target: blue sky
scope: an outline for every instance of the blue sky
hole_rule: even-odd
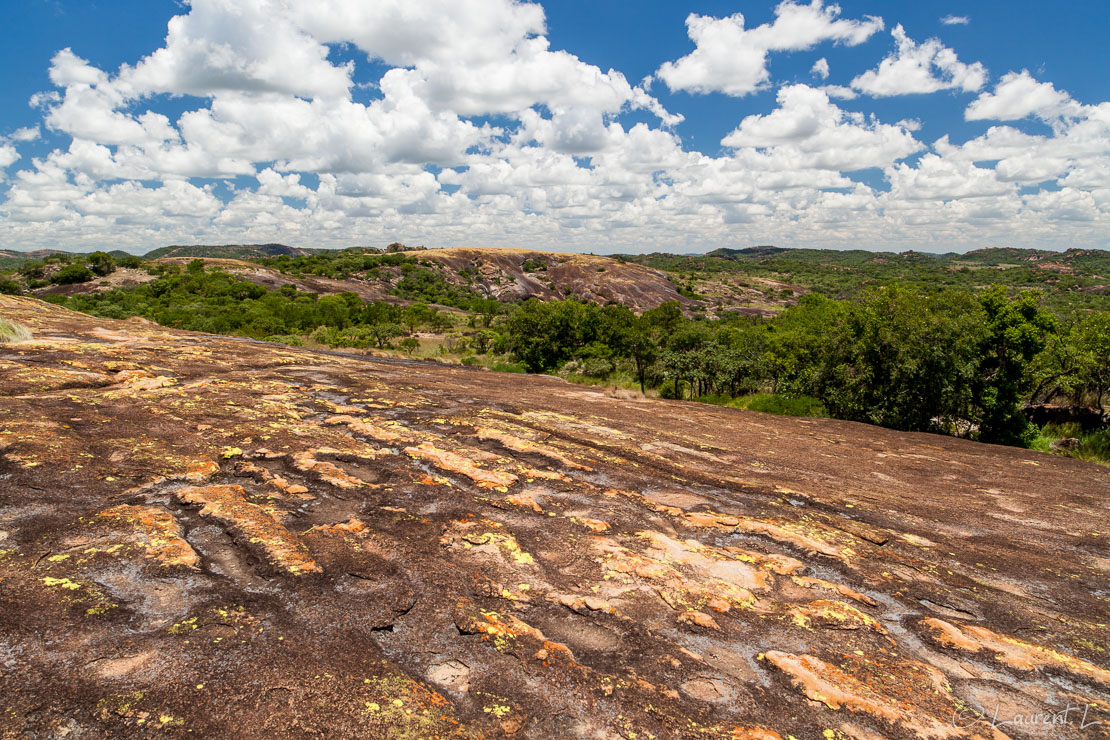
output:
[[[696,2],[577,0],[531,4],[500,0],[319,0],[217,0],[129,2],[30,0],[0,10],[0,62],[7,68],[0,94],[0,247],[92,249],[115,245],[138,253],[168,243],[272,241],[331,247],[404,241],[432,246],[483,245],[590,251],[696,251],[757,243],[838,248],[964,250],[987,246],[1110,247],[1110,88],[1102,51],[1110,20],[1104,3],[978,2]]]

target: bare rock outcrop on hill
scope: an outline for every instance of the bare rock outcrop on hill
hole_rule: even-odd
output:
[[[461,285],[466,284],[488,296],[504,300],[513,300],[534,297],[544,300],[561,299],[569,295],[600,304],[615,302],[626,306],[637,312],[653,308],[667,301],[676,301],[689,305],[695,302],[681,296],[666,274],[661,271],[607,257],[581,254],[565,254],[512,249],[452,248],[425,251],[411,255],[442,264],[449,280]]]
[[[1014,717],[1069,712],[1053,737],[1096,738],[1110,726],[1108,479],[1105,469],[1067,458],[826,420],[795,419],[675,402],[618,399],[559,381],[400,361],[370,360],[82,316],[30,299],[0,298],[0,314],[31,329],[32,339],[0,346],[0,722],[4,736],[176,734],[200,736],[711,738],[992,738],[1035,736]]]

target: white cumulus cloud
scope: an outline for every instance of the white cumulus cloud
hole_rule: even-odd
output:
[[[656,73],[670,89],[697,93],[722,92],[734,96],[742,96],[754,92],[769,81],[770,75],[767,66],[769,53],[777,51],[798,51],[812,48],[820,43],[830,41],[857,46],[883,28],[883,19],[869,16],[862,20],[841,19],[839,5],[825,5],[819,0],[803,5],[788,0],[775,7],[775,22],[746,29],[744,15],[738,13],[724,18],[716,18],[692,14],[686,19],[687,32],[696,47],[692,53],[674,62],[665,62]]]
[[[816,48],[821,43],[860,45],[884,27],[881,18],[843,18],[837,5],[789,0],[776,6],[773,21],[747,28],[743,16],[686,19],[694,50],[638,83],[550,43],[541,4],[518,0],[192,0],[168,25],[163,46],[114,70],[97,68],[77,46],[56,52],[48,67],[52,87],[32,97],[40,122],[0,136],[0,246],[94,248],[109,242],[138,250],[172,242],[274,242],[333,247],[398,241],[436,246],[488,244],[602,251],[707,248],[758,243],[946,250],[992,243],[1105,246],[1110,227],[1110,102],[1079,103],[1057,86],[1023,72],[1006,74],[988,93],[983,64],[964,64],[937,39],[916,43],[896,26],[896,50],[847,86],[829,84],[829,60],[822,56],[810,69],[811,85],[771,77],[770,55]],[[943,90],[980,91],[964,117],[993,122],[985,133],[931,133],[931,147],[917,138],[934,123],[890,101],[880,117],[868,97]],[[674,90],[742,95],[775,87],[775,101],[718,102],[727,136],[693,147],[692,128],[651,93],[656,79]],[[1049,125],[1009,123],[1031,117]],[[675,95],[668,106],[692,102]]]
[[[968,120],[1017,120],[1032,116],[1047,119],[1080,115],[1081,107],[1065,92],[1056,90],[1053,84],[1048,82],[1037,82],[1026,69],[1019,73],[1012,72],[1003,76],[992,92],[984,92],[967,107],[964,117]]]
[[[959,89],[969,93],[981,89],[989,77],[986,68],[979,62],[968,64],[960,62],[955,52],[945,46],[937,39],[930,39],[919,44],[913,41],[899,23],[892,32],[896,45],[895,52],[883,59],[877,69],[867,71],[852,80],[851,87],[866,94],[878,97],[930,93],[948,89]]]

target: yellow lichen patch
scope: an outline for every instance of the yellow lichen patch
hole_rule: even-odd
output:
[[[798,655],[770,650],[764,657],[769,663],[790,677],[792,684],[812,701],[821,703],[833,710],[845,709],[854,713],[867,714],[901,726],[920,737],[931,738],[968,737],[968,732],[953,725],[943,677],[935,670],[921,664],[904,664],[896,674],[887,676],[885,681],[874,682],[862,680],[837,667],[810,655]],[[933,703],[948,710],[934,713],[927,711],[923,706],[930,696],[945,698]]]
[[[312,472],[319,476],[322,481],[339,488],[348,489],[367,485],[366,482],[351,475],[333,463],[316,459],[314,455],[333,454],[339,452],[328,448],[305,451],[294,454],[292,460],[295,468],[303,472]]]
[[[242,487],[230,485],[203,486],[180,489],[176,494],[182,502],[202,505],[200,515],[213,517],[237,531],[252,544],[257,544],[275,564],[295,575],[322,571],[304,548],[297,536],[284,527],[278,515],[271,511],[246,500],[246,492]]]
[[[138,535],[148,557],[170,567],[179,566],[194,568],[198,566],[200,561],[199,556],[183,538],[183,531],[179,523],[169,512],[153,506],[121,505],[101,512],[99,517],[120,521],[131,525]]]
[[[346,694],[356,701],[361,724],[361,734],[372,737],[387,737],[403,739],[461,737],[474,737],[474,733],[461,726],[454,715],[452,704],[440,694],[427,686],[404,675],[390,672],[386,674],[363,679],[360,683],[345,690]],[[317,677],[323,680],[334,680],[333,676],[327,673]]]
[[[516,452],[536,454],[547,458],[569,468],[589,471],[589,467],[577,463],[571,460],[563,454],[551,448],[497,429],[479,426],[474,428],[476,435],[479,439],[497,441],[505,447]]]
[[[344,414],[330,417],[325,419],[325,423],[331,425],[344,424],[353,432],[373,439],[381,443],[392,444],[413,441],[413,436],[406,431],[401,431],[396,428],[391,428],[374,424],[367,420]]]
[[[796,584],[804,588],[834,592],[858,602],[871,606],[877,606],[876,602],[866,595],[852,589],[846,585],[834,583],[817,578],[801,576],[793,576],[792,581]]]
[[[405,448],[405,453],[416,459],[421,459],[431,463],[442,470],[462,474],[473,480],[478,487],[507,491],[507,487],[517,482],[517,476],[507,472],[483,469],[476,463],[466,458],[451,452],[439,449],[428,443],[423,443],[418,446]]]
[[[511,533],[503,531],[503,524],[484,518],[479,520],[468,519],[456,521],[446,529],[440,540],[441,544],[466,550],[481,548],[490,553],[498,553],[517,564],[530,565],[535,562],[533,556],[521,548],[517,540]]]
[[[852,606],[839,601],[820,599],[809,603],[792,607],[788,614],[796,625],[809,629],[814,628],[852,630],[866,628],[885,635],[887,631],[873,618]]]
[[[973,625],[958,626],[940,619],[930,617],[923,620],[923,624],[931,630],[935,639],[942,644],[972,653],[978,653],[983,650],[991,651],[998,660],[1016,669],[1026,671],[1041,667],[1051,667],[1063,670],[1075,676],[1087,678],[1110,686],[1110,672],[1081,659],[1055,650],[1026,642],[1010,636],[998,634],[984,627]]]
[[[47,576],[41,579],[42,583],[47,586],[69,590],[78,590],[82,588],[81,584],[73,581],[68,578],[59,578]]]
[[[471,545],[479,546],[487,544],[494,544],[509,557],[518,564],[534,564],[534,559],[532,555],[522,550],[519,544],[512,535],[495,532],[485,532],[464,535],[463,539]]]

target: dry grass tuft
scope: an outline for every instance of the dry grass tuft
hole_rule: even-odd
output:
[[[25,341],[30,340],[32,336],[29,330],[25,327],[8,319],[0,318],[0,344],[5,344]]]

